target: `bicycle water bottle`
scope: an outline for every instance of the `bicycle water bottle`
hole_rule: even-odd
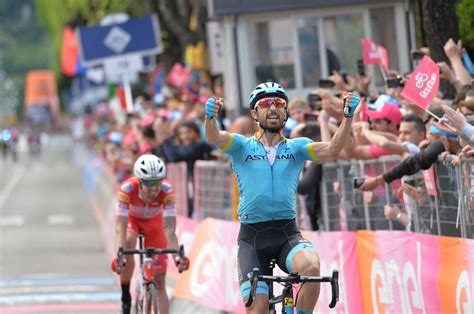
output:
[[[149,257],[145,257],[144,260],[144,275],[146,280],[154,281],[154,271],[153,258]]]

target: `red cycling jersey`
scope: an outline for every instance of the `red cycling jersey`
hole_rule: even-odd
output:
[[[133,177],[124,181],[119,188],[118,193],[118,200],[115,214],[121,216],[132,216],[138,218],[152,218],[162,214],[165,217],[176,216],[176,208],[175,197],[172,185],[169,181],[163,179],[161,191],[157,197],[149,203],[145,203],[142,198],[139,187],[139,178]]]
[[[115,212],[117,216],[128,216],[128,230],[137,234],[141,231],[144,232],[145,240],[144,247],[167,248],[167,243],[164,228],[163,217],[171,217],[176,216],[176,208],[174,191],[170,182],[163,179],[161,191],[158,196],[150,202],[145,203],[140,192],[139,184],[139,178],[133,177],[124,181],[119,188],[117,204]],[[165,273],[167,268],[167,255],[154,255],[155,271]]]

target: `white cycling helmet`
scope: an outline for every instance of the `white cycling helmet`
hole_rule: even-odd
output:
[[[152,154],[142,154],[137,160],[134,165],[134,175],[141,180],[159,180],[165,178],[166,174],[166,165],[161,159],[156,156]]]

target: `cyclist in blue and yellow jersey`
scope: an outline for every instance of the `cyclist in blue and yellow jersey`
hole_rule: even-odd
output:
[[[241,135],[218,130],[215,118],[225,100],[210,98],[206,103],[206,115],[205,128],[208,141],[223,150],[231,156],[233,168],[237,177],[240,196],[238,214],[241,223],[238,239],[238,273],[242,296],[245,303],[250,290],[250,283],[247,277],[254,267],[259,267],[261,274],[270,274],[269,264],[271,259],[276,259],[278,266],[286,272],[296,272],[306,276],[319,276],[320,270],[319,256],[311,243],[303,238],[296,224],[296,192],[299,176],[305,160],[322,161],[338,157],[349,135],[353,115],[360,99],[356,93],[344,93],[344,119],[330,142],[316,142],[304,137],[288,139],[282,135],[282,130],[288,118],[288,97],[284,89],[277,83],[267,82],[258,85],[251,94],[249,102],[252,116],[261,128],[249,139]],[[319,296],[319,283],[306,283],[300,290],[297,300],[297,313],[312,313]],[[268,286],[264,281],[258,281],[256,300],[246,313],[268,313]]]

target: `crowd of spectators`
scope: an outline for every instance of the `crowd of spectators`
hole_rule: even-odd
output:
[[[335,71],[327,78],[333,87],[317,88],[308,95],[291,98],[288,104],[289,119],[285,128],[285,136],[292,138],[302,136],[308,137],[315,141],[329,141],[343,118],[341,94],[346,91],[359,91],[364,102],[355,115],[351,135],[337,160],[366,160],[388,155],[400,155],[403,161],[383,174],[379,169],[369,172],[360,188],[364,193],[364,200],[377,205],[371,213],[371,217],[381,217],[380,223],[372,225],[372,229],[386,229],[388,220],[394,224],[394,228],[412,230],[413,204],[424,200],[421,195],[422,183],[414,183],[412,175],[422,169],[426,169],[440,157],[455,166],[461,157],[471,157],[474,153],[474,129],[471,125],[474,115],[474,93],[470,74],[462,64],[463,47],[451,39],[443,46],[450,63],[438,63],[441,78],[450,85],[445,93],[440,91],[429,107],[430,114],[401,96],[401,92],[411,73],[402,74],[393,68],[386,72],[386,79],[399,83],[378,91],[372,82],[374,78],[366,73],[342,75]],[[180,89],[168,86],[168,92],[156,97],[144,91],[134,94],[134,111],[127,113],[125,123],[118,123],[117,113],[105,99],[97,105],[86,108],[83,118],[87,145],[98,150],[111,166],[119,182],[130,176],[134,161],[140,154],[151,152],[169,163],[184,161],[187,165],[189,182],[192,182],[193,168],[196,160],[217,160],[228,163],[226,155],[207,143],[203,133],[204,103],[210,97],[225,98],[222,79],[216,79],[213,86],[204,83],[197,87]],[[308,162],[302,175],[298,190],[300,194],[299,208],[304,210],[310,221],[308,228],[315,230],[321,229],[322,202],[321,181],[324,173],[320,163]],[[217,121],[222,129],[250,136],[259,128],[249,116],[241,116],[233,121],[225,118],[225,109]],[[376,191],[379,185],[401,179],[390,203]],[[189,198],[189,215],[192,216],[192,194]]]

